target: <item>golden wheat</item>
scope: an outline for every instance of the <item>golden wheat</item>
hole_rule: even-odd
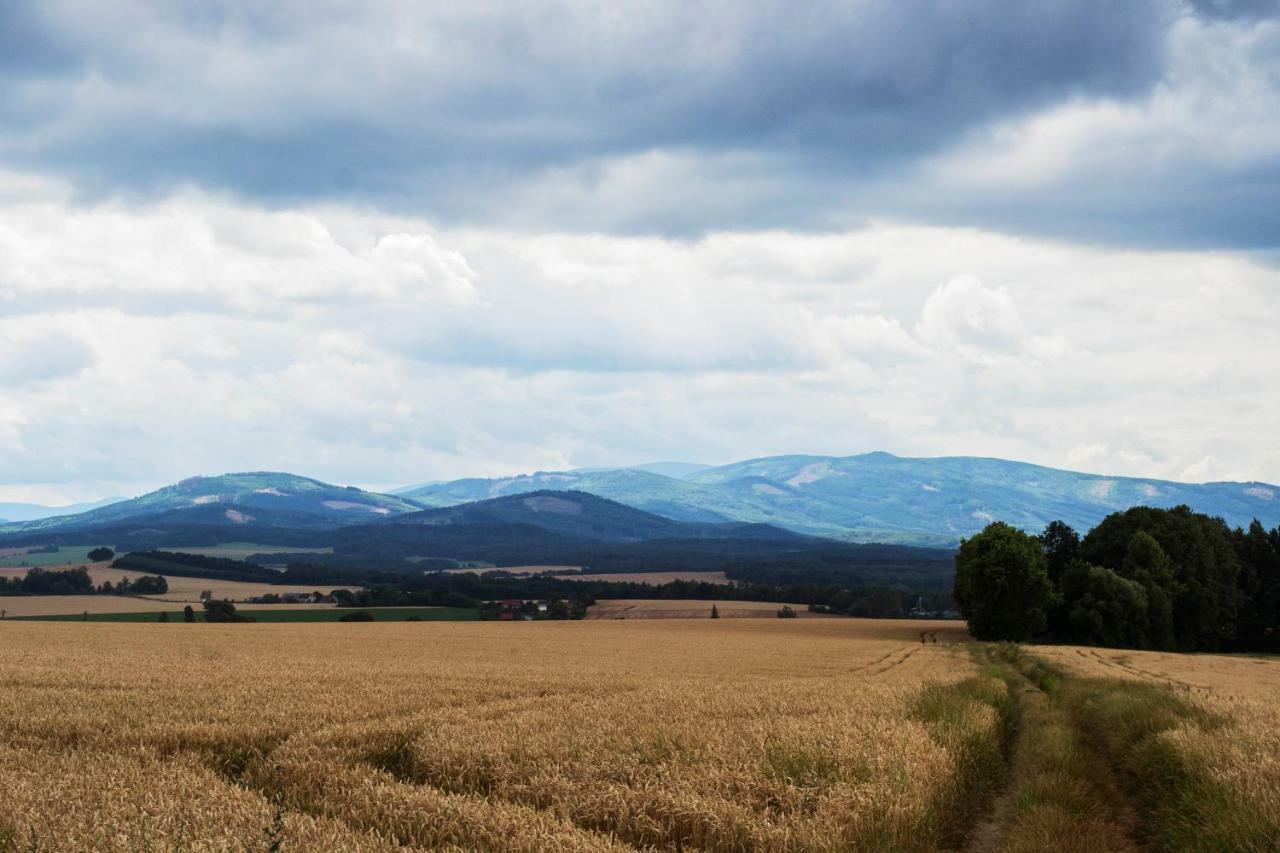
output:
[[[143,625],[0,623],[0,832],[17,849],[159,849],[442,849],[592,850],[659,849],[756,850],[932,849],[941,837],[947,804],[962,798],[972,744],[998,742],[999,722],[991,707],[970,701],[940,723],[921,718],[911,710],[924,685],[952,685],[976,674],[968,654],[946,643],[922,643],[907,624],[831,620],[321,625]]]

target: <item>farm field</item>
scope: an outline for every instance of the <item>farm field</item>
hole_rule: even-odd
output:
[[[1280,660],[1262,658],[1161,654],[1067,647],[995,648],[969,642],[960,622],[834,619],[794,619],[191,625],[0,621],[0,840],[16,850],[272,849],[277,850],[998,850],[1270,850],[1280,827]]]
[[[1196,654],[1071,646],[1027,646],[1028,651],[1080,676],[1098,678],[1121,678],[1166,685],[1193,695],[1217,700],[1254,701],[1280,705],[1280,659],[1268,656]]]
[[[82,545],[71,545],[59,547],[56,551],[48,552],[28,553],[25,548],[10,548],[0,549],[0,569],[38,566],[45,567],[88,564],[88,552],[102,543]]]
[[[602,600],[588,608],[587,619],[631,620],[640,619],[694,619],[709,618],[711,609],[714,604],[721,618],[776,618],[777,611],[785,605],[780,603],[745,601],[724,601],[644,599],[612,599]],[[814,618],[823,619],[838,618],[823,614],[810,613],[803,605],[792,604],[799,618]]]
[[[843,850],[864,847],[928,850],[958,840],[999,755],[1001,681],[981,676],[964,645],[923,643],[906,624],[834,620],[794,620],[276,625],[118,625],[39,622],[0,622],[0,822],[16,849],[93,850],[182,849],[386,850],[400,849],[621,850],[648,848]]]
[[[276,623],[338,622],[341,617],[357,611],[352,608],[338,608],[333,605],[283,605],[240,605],[237,610],[259,622]],[[474,621],[479,619],[478,610],[466,608],[438,607],[383,607],[379,608],[363,608],[363,612],[373,615],[376,621],[405,621],[411,618],[421,621]],[[136,623],[159,622],[160,611],[153,606],[152,611],[101,613],[88,612],[87,622],[131,622]],[[57,621],[81,621],[83,616],[74,614],[37,617]],[[181,622],[183,614],[181,610],[164,610],[170,622]]]
[[[79,617],[86,612],[92,615],[155,614],[163,610],[181,615],[183,602],[173,602],[167,606],[164,601],[126,596],[102,595],[82,596],[65,595],[61,596],[10,596],[0,597],[0,611],[4,612],[4,619],[58,616]],[[237,609],[249,613],[274,610],[308,610],[333,611],[336,605],[328,604],[300,605],[296,604],[237,604]],[[202,608],[199,601],[190,603],[198,611]]]
[[[338,587],[329,586],[281,585],[183,577],[165,575],[169,588],[167,593],[146,597],[151,601],[168,601],[199,604],[201,591],[210,591],[216,599],[226,599],[239,602],[251,597],[267,594],[304,593],[319,591],[327,594]],[[109,581],[116,585],[125,577],[135,580],[147,573],[131,570],[112,569],[107,563],[88,564],[89,574],[96,586]],[[25,574],[25,569],[0,569],[0,576],[20,577]],[[51,566],[47,568],[66,568],[75,566]],[[109,596],[96,596],[100,600]]]

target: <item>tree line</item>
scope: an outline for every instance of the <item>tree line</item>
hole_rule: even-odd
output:
[[[1182,651],[1280,651],[1280,525],[1269,531],[1255,519],[1247,529],[1230,527],[1222,520],[1179,506],[1172,509],[1137,507],[1107,516],[1083,537],[1062,521],[1052,522],[1038,537],[997,521],[972,538],[963,541],[957,554],[954,597],[975,638],[986,640],[1040,640],[1087,645]]]
[[[548,574],[518,575],[498,568],[477,574],[389,570],[378,563],[368,568],[325,560],[295,561],[281,572],[237,560],[171,552],[140,552],[117,558],[114,567],[212,579],[247,580],[284,585],[354,587],[333,592],[340,606],[351,608],[425,606],[476,608],[484,601],[515,598],[589,603],[601,598],[635,598],[772,601],[803,605],[822,613],[885,618],[905,617],[913,611],[940,612],[953,608],[949,592],[935,588],[931,580],[917,584],[910,568],[918,557],[900,558],[901,548],[881,554],[868,547],[867,553],[887,575],[895,565],[906,567],[907,583],[862,585],[859,576],[807,553],[794,561],[782,560],[767,570],[744,564],[730,566],[727,573],[734,583],[722,584],[680,579],[661,584],[646,584],[627,581],[561,579]]]
[[[337,589],[332,593],[340,606],[353,608],[424,606],[478,607],[481,602],[503,599],[560,600],[585,607],[599,599],[641,598],[648,599],[724,601],[765,601],[805,605],[814,610],[836,614],[885,618],[905,617],[919,606],[931,612],[947,610],[953,606],[948,593],[879,586],[856,588],[835,583],[797,583],[780,585],[739,582],[725,584],[691,580],[675,580],[657,585],[627,581],[563,579],[549,575],[515,575],[500,569],[479,573],[436,573],[413,575],[292,564],[279,576],[279,583],[332,586],[349,583],[363,588],[353,590]]]
[[[100,585],[95,586],[86,567],[82,566],[73,569],[49,570],[37,567],[30,568],[23,577],[0,577],[0,596],[101,595],[160,595],[168,592],[168,582],[163,576],[143,576],[135,579],[123,578],[116,584],[107,581]]]

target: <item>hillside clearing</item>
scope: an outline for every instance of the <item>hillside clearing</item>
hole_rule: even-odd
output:
[[[726,585],[733,582],[722,571],[671,571],[667,572],[640,572],[556,575],[559,579],[585,581],[624,582],[658,585],[679,581],[686,581]]]
[[[240,542],[229,542],[211,546],[187,546],[177,549],[184,553],[238,560],[244,560],[253,555],[282,553],[297,554],[332,554],[332,547],[310,548]]]

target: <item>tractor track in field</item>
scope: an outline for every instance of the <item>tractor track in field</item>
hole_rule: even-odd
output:
[[[1182,680],[1140,668],[1123,661],[1111,658],[1092,650],[1088,651],[1077,649],[1076,653],[1087,660],[1093,660],[1108,668],[1117,670],[1126,675],[1135,676],[1182,689],[1190,692],[1199,691],[1205,691],[1209,689]]]
[[[848,672],[849,675],[861,674],[872,668],[884,663],[894,656],[910,650],[914,650],[915,646],[911,645],[905,645],[890,651],[878,658],[851,668]],[[874,672],[866,674],[873,675],[885,670],[878,670]]]

